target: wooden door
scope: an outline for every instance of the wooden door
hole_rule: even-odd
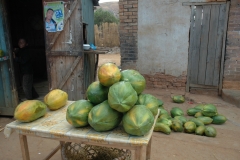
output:
[[[217,90],[221,89],[221,87],[222,75],[221,75],[225,50],[226,32],[228,16],[228,12],[229,3],[223,4],[209,4],[203,5],[191,6],[192,10],[191,15],[190,40],[189,56],[188,85],[191,88],[208,88]]]
[[[65,3],[64,12],[64,30],[57,32],[47,32],[45,29],[46,49],[47,65],[49,85],[49,90],[57,89],[61,89],[67,92],[70,100],[78,100],[84,97],[83,80],[84,80],[83,73],[84,54],[83,53],[82,21],[81,4],[81,0],[70,0]],[[46,2],[57,1],[55,0],[44,0],[43,3]]]
[[[18,102],[18,98],[16,88],[14,77],[14,73],[12,59],[11,54],[12,52],[10,42],[9,29],[7,20],[7,16],[5,2],[4,0],[0,0],[0,49],[3,51],[4,55],[3,57],[0,57],[0,115],[13,115]]]

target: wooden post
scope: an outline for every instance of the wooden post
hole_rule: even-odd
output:
[[[146,152],[143,151],[143,146],[141,146],[137,147],[137,149],[135,151],[135,160],[145,160],[146,158]]]
[[[146,156],[146,160],[150,160],[151,152],[151,148],[152,138],[151,136],[151,140],[150,138],[148,145],[147,146]]]
[[[19,134],[20,146],[21,146],[22,156],[23,160],[30,160],[28,146],[27,142],[27,138],[26,135]]]

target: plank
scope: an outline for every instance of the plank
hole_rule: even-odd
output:
[[[135,152],[135,160],[145,160],[146,158],[145,159],[146,155],[146,154],[143,150],[143,146],[139,146],[139,148],[138,146]]]
[[[194,36],[193,37],[190,42],[191,50],[190,49],[191,59],[191,83],[197,84],[198,72],[199,57],[200,47],[201,26],[202,10],[202,6],[196,6],[196,10],[195,21],[194,25],[196,26],[192,26],[190,27],[194,27],[193,32],[190,36]]]
[[[27,139],[26,135],[23,135],[19,134],[20,146],[21,146],[22,156],[23,160],[30,160],[29,153],[28,144],[27,143]]]
[[[219,95],[221,95],[222,89],[223,74],[224,60],[225,53],[226,39],[227,27],[228,17],[230,2],[228,1],[227,3],[225,15],[224,14],[225,20],[224,28],[223,33],[224,31],[223,36],[223,42],[221,56],[221,67],[219,81],[220,81],[219,84]]]
[[[82,57],[79,56],[77,59],[76,58],[72,65],[66,73],[68,74],[64,75],[63,74],[63,78],[61,82],[59,83],[58,88],[61,89],[68,79],[77,65],[81,59]]]
[[[217,42],[215,60],[214,69],[213,80],[213,84],[214,86],[218,86],[219,84],[219,78],[221,66],[220,67],[221,61],[221,55],[222,51],[223,39],[224,29],[226,21],[225,20],[226,8],[226,4],[222,4],[224,5],[219,5],[219,16],[218,20],[217,37]]]
[[[75,9],[76,6],[79,6],[77,5],[79,1],[80,0],[75,0],[72,5],[73,6],[75,7],[69,12],[68,11],[66,16],[65,14],[64,23],[64,27],[65,29],[65,25],[67,21],[68,21],[72,14]],[[46,50],[51,50],[56,41],[61,33],[62,32],[58,32],[54,34],[54,37],[53,37],[51,42],[49,42],[51,43],[46,45],[48,46]]]
[[[191,10],[190,23],[190,34],[189,38],[190,36],[189,49],[189,53],[188,62],[188,66],[190,66],[190,67],[188,67],[187,81],[186,90],[188,93],[190,90],[189,86],[190,88],[191,74],[191,70],[192,70],[191,68],[192,64],[193,65],[191,60],[192,58],[192,53],[191,55],[192,47],[193,46],[191,46],[194,40],[194,37],[190,35],[192,35],[194,31],[193,25],[194,27],[194,16],[195,16],[194,12],[195,8],[194,7],[196,6],[191,6]]]
[[[148,144],[147,147],[146,156],[146,160],[150,160],[151,158],[151,150],[152,140],[152,136],[151,139],[150,139]]]
[[[61,145],[58,145],[54,150],[50,152],[48,156],[45,158],[43,159],[46,160],[50,160],[50,159],[61,147]]]
[[[216,86],[210,86],[204,85],[194,84],[190,84],[190,87],[193,88],[200,88],[204,89],[202,88],[209,89],[218,89],[218,87]]]
[[[0,91],[1,92],[3,92],[5,104],[3,105],[7,108],[8,107],[13,107],[12,104],[12,94],[11,90],[12,86],[11,87],[13,80],[10,78],[12,78],[9,72],[9,60],[1,62],[0,61],[1,77],[2,87],[0,88],[4,89]],[[9,38],[7,32],[7,28],[9,28],[5,25],[7,25],[5,17],[4,3],[5,2],[1,1],[0,6],[0,47],[6,55],[6,56],[10,56],[8,54],[10,50],[9,49],[8,47],[10,42],[9,43]]]
[[[212,5],[211,8],[210,26],[209,33],[209,39],[208,50],[207,63],[206,72],[205,85],[213,85],[214,73],[215,58],[217,43],[216,39],[217,35],[218,22],[219,12],[219,5]]]
[[[215,5],[222,4],[226,4],[226,0],[225,2],[183,2],[182,5],[185,6],[196,6],[209,5]]]
[[[200,55],[199,59],[198,74],[198,83],[196,84],[204,84],[205,82],[206,65],[208,50],[207,52],[208,43],[209,25],[210,21],[210,17],[211,5],[204,5],[203,8],[203,14],[202,27],[201,38]]]

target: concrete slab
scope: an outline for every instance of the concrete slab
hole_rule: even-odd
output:
[[[224,101],[228,102],[237,106],[238,107],[240,107],[240,90],[233,90],[223,89],[222,92],[222,97]]]

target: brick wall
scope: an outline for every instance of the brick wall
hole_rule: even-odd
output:
[[[121,65],[122,69],[136,69],[136,63],[138,56],[137,38],[138,24],[138,0],[119,0],[119,15],[120,23],[119,30],[120,40],[121,60]]]
[[[147,88],[151,88],[168,89],[176,89],[185,90],[186,86],[186,82],[187,78],[186,74],[184,74],[178,77],[170,76],[172,75],[167,75],[163,73],[157,73],[154,75],[142,75],[145,77],[147,84]]]
[[[240,0],[231,0],[229,15],[228,27],[227,36],[226,51],[224,68],[223,87],[223,89],[236,89],[240,90]]]

